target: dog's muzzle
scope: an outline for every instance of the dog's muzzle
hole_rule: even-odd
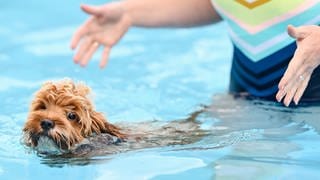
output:
[[[40,154],[58,154],[62,153],[62,151],[56,144],[52,139],[46,136],[40,136],[38,141],[37,144],[38,144],[35,148],[36,151]]]

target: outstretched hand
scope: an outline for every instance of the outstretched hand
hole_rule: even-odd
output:
[[[320,62],[320,26],[311,25],[298,27],[294,27],[290,25],[288,27],[288,33],[292,38],[296,39],[297,48],[294,55],[289,64],[287,69],[278,86],[279,90],[276,96],[277,101],[281,101],[283,98],[283,103],[288,107],[292,101],[292,99],[297,106],[308,84],[312,74],[315,68],[319,66]]]
[[[71,41],[71,48],[73,49],[77,48],[77,51],[73,58],[75,63],[79,64],[82,66],[86,66],[93,55],[98,49],[100,45],[104,46],[102,56],[100,62],[100,67],[102,68],[106,66],[111,48],[116,44],[127,31],[131,24],[130,19],[124,12],[121,2],[116,2],[98,6],[81,5],[81,9],[85,12],[92,16],[81,26],[80,26],[74,34]]]

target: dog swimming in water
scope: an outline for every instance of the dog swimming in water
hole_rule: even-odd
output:
[[[142,123],[122,124],[110,124],[102,113],[96,111],[92,102],[89,97],[90,92],[90,88],[81,82],[76,83],[69,79],[57,81],[44,83],[40,89],[36,92],[31,104],[30,110],[27,119],[23,128],[23,143],[41,154],[67,154],[73,156],[87,156],[109,154],[136,149],[174,145],[190,144],[205,136],[208,132],[200,128],[199,123],[190,119],[181,121],[172,121],[168,123],[154,121]]]

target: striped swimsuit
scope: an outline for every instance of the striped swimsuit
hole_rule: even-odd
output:
[[[242,92],[246,92],[253,96],[265,98],[274,100],[278,89],[278,84],[286,69],[289,62],[293,56],[296,48],[295,40],[288,36],[286,29],[289,24],[297,26],[312,24],[320,25],[320,0],[211,0],[215,8],[222,18],[228,23],[229,32],[234,48],[233,62],[232,63],[230,85],[230,91],[234,93]],[[308,86],[302,98],[302,101],[320,101],[320,69],[318,66],[313,73]]]

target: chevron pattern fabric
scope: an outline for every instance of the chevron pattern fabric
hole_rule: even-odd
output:
[[[289,24],[297,26],[312,24],[320,24],[320,0],[212,0],[213,5],[229,26],[229,33],[234,46],[234,57],[231,76],[232,80],[247,91],[253,95],[261,97],[273,95],[277,90],[277,85],[281,77],[285,71],[288,63],[293,55],[296,48],[294,39],[288,36],[286,29]]]

